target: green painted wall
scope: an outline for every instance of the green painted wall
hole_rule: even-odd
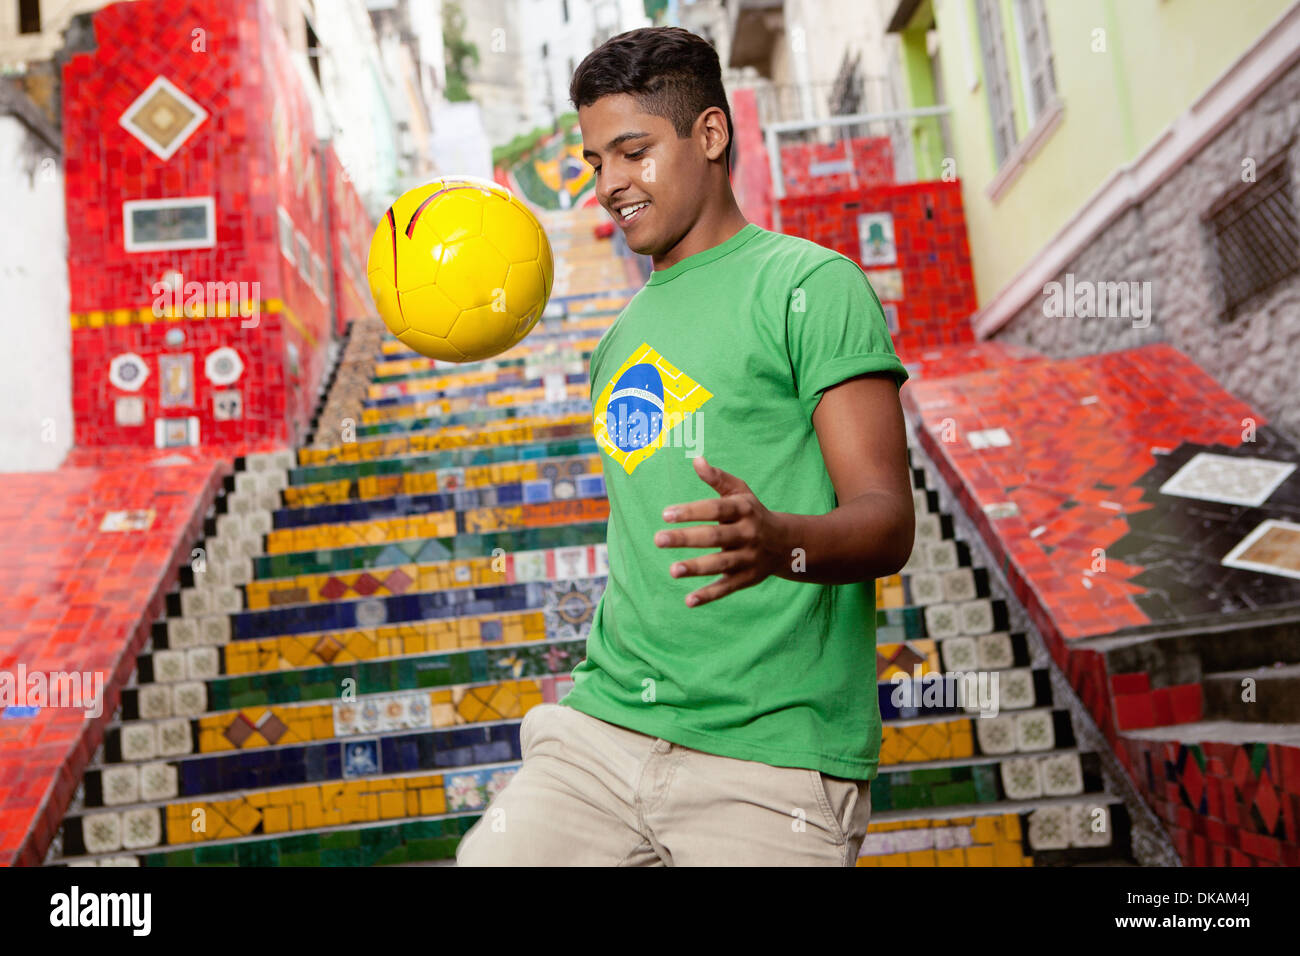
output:
[[[986,89],[983,80],[974,0],[933,0],[945,88],[942,99],[953,108],[950,120],[970,239],[980,305],[1000,291],[1118,168],[1134,159],[1162,132],[1291,5],[1292,0],[1053,0],[1044,0],[1058,96],[1064,107],[1062,122],[996,203],[986,193],[996,174]],[[1000,0],[1007,56],[1016,97],[1018,135],[1024,136],[1024,103],[1010,0]],[[966,55],[979,82],[974,92],[968,89]],[[1104,31],[1105,51],[1093,52],[1097,29]],[[963,50],[963,36],[969,35],[969,53]]]
[[[930,107],[937,104],[927,47],[926,31],[918,29],[901,33],[901,55],[906,78],[905,89],[908,95],[908,106],[914,108]],[[910,121],[910,131],[917,180],[939,179],[942,171],[943,147],[940,124],[937,116]]]

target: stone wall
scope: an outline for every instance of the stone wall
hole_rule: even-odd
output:
[[[1242,182],[1243,161],[1249,158],[1260,167],[1280,150],[1290,148],[1293,202],[1300,202],[1300,65],[1296,65],[1283,75],[1141,204],[1128,210],[1107,227],[1055,279],[1064,284],[1067,272],[1078,282],[1151,282],[1151,315],[1148,327],[1137,329],[1129,318],[1058,318],[1045,315],[1046,295],[1034,297],[994,336],[1001,340],[1027,345],[1061,358],[1125,348],[1162,340],[1183,351],[1233,393],[1253,406],[1290,437],[1300,436],[1300,378],[1295,367],[1300,359],[1300,271],[1245,303],[1231,320],[1223,319],[1213,242],[1200,217],[1220,198]]]

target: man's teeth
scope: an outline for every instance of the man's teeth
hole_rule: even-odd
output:
[[[621,209],[620,211],[624,219],[627,219],[637,211],[647,205],[648,205],[648,202],[644,202],[639,204]]]

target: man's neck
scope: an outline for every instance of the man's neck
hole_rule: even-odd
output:
[[[661,258],[652,258],[654,271],[662,271],[691,256],[721,244],[733,237],[748,223],[732,196],[729,206],[721,217],[702,217],[691,231],[671,250]]]

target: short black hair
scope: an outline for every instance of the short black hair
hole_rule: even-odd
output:
[[[730,173],[734,129],[717,53],[710,43],[698,35],[679,27],[652,27],[627,31],[611,38],[585,57],[574,73],[570,86],[570,97],[575,108],[589,106],[605,95],[630,94],[636,99],[643,112],[669,119],[680,139],[688,138],[699,115],[712,106],[720,108],[726,117],[729,140],[726,153],[727,168]]]

